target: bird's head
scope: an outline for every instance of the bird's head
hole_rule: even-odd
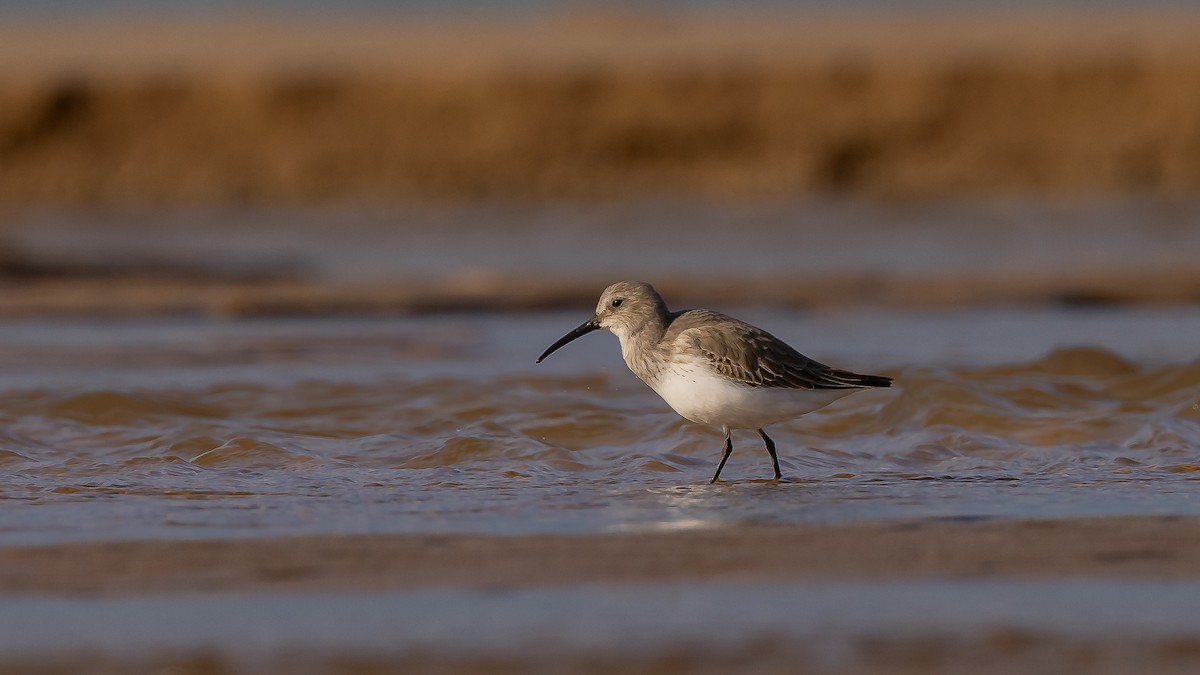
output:
[[[636,332],[648,323],[666,315],[667,311],[665,304],[661,297],[650,284],[642,282],[618,282],[606,288],[600,297],[593,317],[562,337],[552,345],[537,359],[539,363],[552,353],[568,343],[586,334],[602,328],[608,330],[618,336],[623,344],[628,336]]]

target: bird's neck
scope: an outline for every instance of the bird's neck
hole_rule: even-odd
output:
[[[618,335],[620,340],[623,358],[632,372],[645,382],[653,384],[667,364],[663,356],[663,348],[662,342],[666,331],[667,323],[665,317],[655,316],[630,328],[627,332]]]

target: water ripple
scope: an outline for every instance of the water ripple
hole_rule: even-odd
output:
[[[1038,509],[1187,511],[1200,481],[1200,363],[1146,366],[1094,348],[1056,350],[1041,359],[998,367],[917,367],[900,370],[895,389],[860,393],[773,431],[786,477],[803,488],[764,495],[728,491],[755,488],[770,474],[767,456],[755,434],[737,433],[725,485],[707,486],[722,444],[721,432],[682,421],[648,389],[627,375],[478,374],[474,376],[386,377],[363,382],[309,381],[290,386],[227,382],[201,387],[95,389],[61,388],[0,391],[0,499],[39,505],[39,510],[0,517],[0,533],[71,532],[83,537],[97,518],[136,523],[132,531],[171,528],[263,531],[309,527],[399,528],[570,529],[669,523],[831,517],[900,512],[1037,514]],[[1005,485],[1015,485],[1034,501],[1013,502]],[[88,516],[67,507],[76,501],[91,504]],[[678,486],[704,497],[682,500]],[[206,513],[191,509],[197,499],[205,502]]]

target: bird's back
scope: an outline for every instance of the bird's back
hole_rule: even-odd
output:
[[[687,310],[672,313],[662,341],[663,346],[674,353],[676,357],[701,360],[721,376],[745,385],[755,387],[799,389],[840,389],[891,386],[892,378],[860,374],[833,368],[807,357],[766,331],[750,324],[712,310]]]

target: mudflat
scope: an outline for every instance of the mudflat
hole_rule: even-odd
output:
[[[7,646],[0,672],[149,672],[165,669],[182,673],[379,673],[412,668],[423,672],[516,673],[836,672],[841,673],[1020,672],[1125,672],[1135,666],[1172,674],[1190,672],[1200,663],[1200,643],[1186,620],[1200,570],[1200,517],[1102,517],[1048,520],[934,520],[575,535],[380,534],[240,539],[85,542],[0,549],[0,580],[10,627],[27,643]]]
[[[1047,520],[918,521],[727,528],[713,530],[566,535],[552,534],[520,535],[423,534],[332,535],[247,539],[104,541],[0,549],[0,591],[7,593],[112,594],[285,589],[328,590],[458,587],[475,588],[618,583],[884,581],[941,578],[1013,579],[1117,578],[1200,579],[1200,517],[1109,517]]]

